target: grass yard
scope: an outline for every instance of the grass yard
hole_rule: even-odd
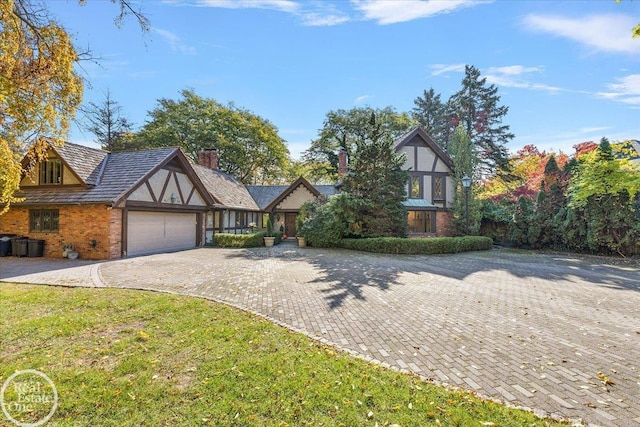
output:
[[[59,395],[59,406],[49,425],[62,426],[346,426],[423,426],[427,425],[472,426],[544,426],[561,424],[548,420],[540,420],[530,413],[483,401],[468,393],[452,391],[423,382],[418,378],[388,370],[342,353],[247,313],[201,299],[139,291],[47,287],[0,283],[0,385],[17,370],[38,369],[53,379]],[[10,425],[4,416],[0,411],[0,425]]]

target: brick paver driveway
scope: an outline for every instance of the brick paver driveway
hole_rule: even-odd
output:
[[[485,396],[559,417],[581,419],[595,425],[627,426],[640,424],[640,265],[604,259],[498,250],[445,256],[388,256],[336,250],[300,249],[289,244],[270,249],[263,248],[247,250],[203,249],[100,263],[0,258],[0,279],[26,282],[153,289],[215,299],[246,309],[359,355]],[[606,386],[597,376],[601,372],[616,383]]]

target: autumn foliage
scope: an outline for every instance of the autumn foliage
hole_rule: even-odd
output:
[[[11,203],[17,200],[13,194],[18,190],[22,170],[19,161],[27,146],[44,137],[54,140],[65,135],[82,97],[83,87],[82,79],[74,72],[74,64],[79,58],[67,32],[53,21],[31,7],[29,2],[22,0],[3,0],[0,5],[0,115],[0,213],[6,211]],[[35,144],[32,154],[39,158],[44,157],[48,144]]]

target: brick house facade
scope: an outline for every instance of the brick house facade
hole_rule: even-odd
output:
[[[217,150],[204,150],[198,155],[199,164],[192,164],[180,149],[175,147],[127,152],[110,153],[70,143],[60,146],[51,145],[47,158],[24,176],[17,196],[25,198],[23,202],[13,204],[7,213],[0,216],[0,234],[9,233],[45,241],[44,256],[60,257],[64,244],[70,244],[84,259],[111,259],[150,253],[199,247],[212,241],[214,233],[245,233],[250,225],[265,228],[267,214],[274,214],[275,229],[281,229],[290,237],[296,236],[296,218],[302,205],[320,196],[328,197],[339,192],[339,185],[313,185],[301,177],[289,185],[245,186],[235,178],[217,169]],[[410,171],[406,203],[410,236],[448,236],[453,200],[452,161],[419,126],[394,142],[396,151],[406,156],[405,168]],[[339,152],[339,171],[342,176],[348,171],[346,152]]]

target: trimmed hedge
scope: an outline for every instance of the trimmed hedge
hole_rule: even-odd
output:
[[[476,236],[466,236],[464,237],[444,237],[422,238],[403,238],[389,237],[354,239],[342,239],[339,246],[346,249],[369,252],[395,254],[446,254],[470,251],[488,250],[492,248],[493,241],[490,237]]]
[[[264,238],[267,232],[256,232],[258,233],[246,234],[216,233],[213,239],[213,246],[219,247],[238,248],[260,247],[264,245]],[[275,239],[274,244],[279,244],[282,239],[282,232],[273,232]]]
[[[259,233],[247,234],[215,233],[213,237],[213,242],[214,246],[219,247],[241,248],[256,247],[264,246],[264,242],[263,238],[266,234],[263,232],[257,232]]]

